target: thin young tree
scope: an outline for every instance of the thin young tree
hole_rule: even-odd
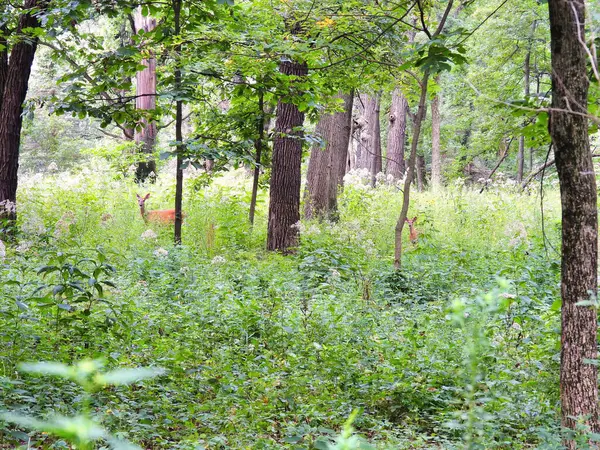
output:
[[[552,95],[549,129],[553,144],[561,194],[562,218],[562,268],[561,275],[562,319],[560,386],[562,413],[562,426],[575,430],[580,419],[594,432],[600,432],[598,404],[598,374],[595,362],[598,356],[597,339],[598,330],[596,301],[598,268],[598,225],[596,181],[588,133],[588,95],[587,56],[585,44],[585,2],[568,0],[548,0],[551,31]],[[564,443],[570,449],[576,449],[576,441],[568,440]]]
[[[176,179],[175,202],[175,211],[174,240],[176,246],[182,244],[182,207],[183,185],[183,154],[185,150],[185,146],[183,142],[183,135],[182,131],[183,123],[183,102],[179,94],[176,103],[176,121],[175,125],[176,143]],[[182,45],[178,42],[175,47],[175,59],[176,57],[174,76],[174,85],[175,91],[179,92],[182,88],[182,71],[180,59],[182,49]],[[176,39],[181,35],[181,13],[183,0],[172,0],[172,5],[174,16],[174,32]]]

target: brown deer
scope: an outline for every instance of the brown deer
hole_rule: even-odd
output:
[[[412,219],[405,218],[405,222],[408,224],[409,230],[409,239],[411,243],[411,244],[416,245],[418,240],[418,235],[419,235],[418,231],[415,226],[416,220],[417,222],[417,218],[416,216]]]
[[[165,224],[170,224],[175,222],[175,209],[160,210],[156,210],[146,211],[145,206],[146,201],[150,196],[150,192],[143,197],[138,194],[136,194],[137,199],[140,210],[142,217],[146,223],[150,222],[154,223]],[[182,212],[182,218],[184,216]]]

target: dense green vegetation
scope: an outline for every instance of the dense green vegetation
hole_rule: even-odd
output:
[[[302,243],[297,255],[284,257],[264,251],[266,206],[260,206],[254,231],[246,224],[249,183],[239,171],[210,187],[187,190],[185,231],[189,245],[173,248],[170,227],[145,226],[134,199],[139,186],[115,178],[101,161],[91,170],[28,178],[23,184],[20,246],[6,249],[1,272],[3,302],[1,321],[2,396],[0,408],[40,417],[53,413],[71,415],[81,408],[82,390],[71,382],[24,374],[15,367],[20,360],[54,360],[72,364],[84,359],[103,359],[109,368],[159,366],[167,370],[159,378],[96,392],[91,413],[106,428],[147,448],[309,448],[336,435],[354,408],[360,410],[353,426],[376,448],[464,448],[524,448],[535,444],[552,449],[557,437],[559,315],[557,306],[559,265],[555,251],[559,230],[555,190],[547,190],[544,211],[547,249],[543,242],[538,194],[497,186],[481,194],[458,183],[439,194],[423,193],[416,196],[411,212],[420,217],[420,240],[416,246],[407,245],[403,272],[391,271],[392,234],[401,195],[394,185],[372,189],[361,184],[347,185],[340,200],[341,220],[337,223],[302,222]],[[151,188],[154,207],[167,203],[173,180],[166,174]],[[34,432],[30,445],[40,448],[66,448],[64,441]],[[5,424],[1,439],[11,448],[24,436]]]

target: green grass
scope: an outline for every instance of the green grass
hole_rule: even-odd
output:
[[[129,180],[115,179],[100,163],[90,170],[23,181],[20,193],[20,248],[9,247],[1,271],[0,328],[0,409],[44,417],[51,413],[74,414],[82,394],[73,383],[23,374],[17,370],[19,361],[58,361],[69,364],[84,359],[103,358],[109,367],[161,366],[168,372],[156,379],[100,391],[94,397],[93,414],[107,429],[148,449],[250,449],[311,449],[319,437],[335,437],[354,408],[361,409],[353,427],[377,448],[557,448],[559,317],[557,308],[559,273],[558,254],[544,245],[538,196],[499,188],[481,193],[456,184],[438,194],[414,193],[410,214],[418,216],[420,239],[415,248],[406,239],[402,273],[392,271],[393,234],[402,194],[393,186],[374,190],[348,185],[340,200],[339,223],[304,222],[298,254],[286,257],[265,252],[267,194],[261,193],[257,222],[253,230],[247,224],[250,180],[232,176],[197,191],[190,182],[185,194],[184,246],[174,249],[170,227],[154,227],[157,238],[142,239],[147,227],[140,216],[134,194],[140,190]],[[92,292],[93,301],[76,303],[83,293],[77,288],[53,294],[53,286],[66,285],[59,272],[37,274],[39,267],[70,262],[85,274],[104,259],[116,269],[96,278],[113,282],[115,287],[104,285],[104,302],[77,271],[62,271],[66,279]],[[558,192],[546,191],[544,212],[546,237],[556,248],[560,232]],[[149,209],[170,208],[174,181],[166,176],[150,187]],[[39,448],[70,448],[55,438],[32,432],[32,446]],[[0,441],[12,449],[17,443],[13,426],[0,423]]]

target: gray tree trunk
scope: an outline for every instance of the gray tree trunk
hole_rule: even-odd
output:
[[[583,1],[559,0],[549,0],[552,71],[552,107],[550,115],[549,129],[554,147],[556,164],[560,184],[562,213],[562,271],[561,275],[562,319],[560,386],[563,426],[572,429],[576,428],[578,419],[583,420],[594,433],[600,431],[598,412],[598,377],[597,366],[589,362],[598,359],[597,344],[597,311],[595,307],[578,303],[596,299],[598,270],[598,227],[596,182],[589,141],[587,112],[589,83],[586,66],[588,62],[584,45],[579,39],[585,40],[585,6]],[[568,449],[576,449],[576,443],[570,439],[565,443]]]
[[[308,219],[313,217],[334,219],[337,208],[337,194],[340,183],[340,174],[346,163],[350,133],[351,115],[353,99],[353,94],[339,94],[338,97],[344,100],[344,111],[322,116],[317,124],[316,133],[326,142],[323,149],[319,144],[312,147],[308,169],[305,197],[305,214]]]
[[[406,123],[407,117],[408,103],[402,92],[396,88],[392,94],[392,101],[389,118],[389,127],[387,148],[386,161],[386,175],[392,176],[394,180],[401,179],[404,175],[406,166],[405,161]]]

